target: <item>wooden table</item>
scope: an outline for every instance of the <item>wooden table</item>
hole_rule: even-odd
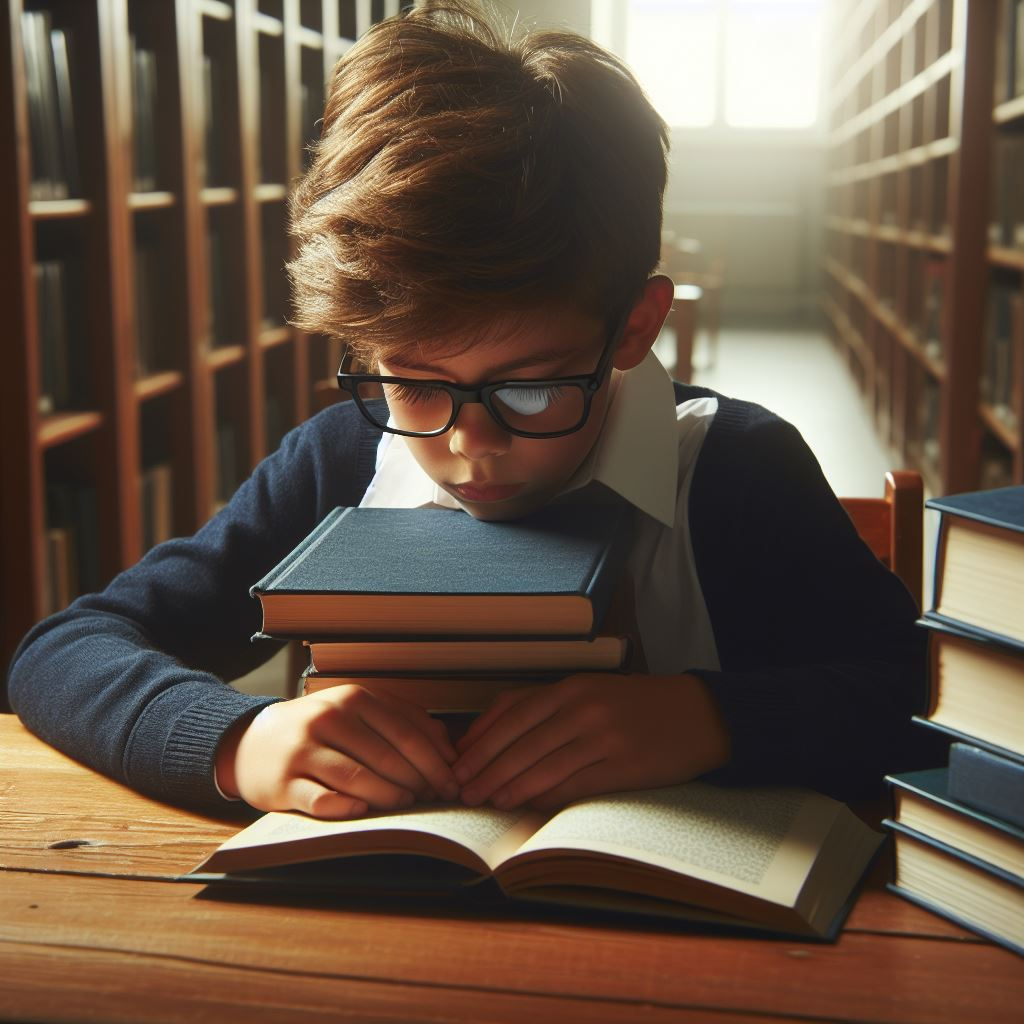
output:
[[[0,1020],[196,1021],[325,1019],[367,1021],[631,1022],[804,1020],[1018,1022],[1024,1019],[1024,961],[884,891],[884,860],[865,887],[836,945],[700,934],[671,927],[584,921],[518,907],[508,913],[470,912],[441,904],[431,908],[262,896],[214,897],[199,884],[174,881],[240,826],[238,821],[203,817],[147,799],[74,763],[30,736],[12,716],[0,714]]]

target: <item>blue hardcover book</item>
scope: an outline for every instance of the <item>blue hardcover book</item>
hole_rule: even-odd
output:
[[[1024,830],[1024,762],[1000,755],[971,744],[955,741],[949,750],[948,794],[951,799]]]
[[[1010,823],[957,801],[951,796],[948,768],[935,768],[887,776],[886,781],[891,788],[895,820],[904,826],[1024,880],[1024,831]]]
[[[607,608],[631,541],[631,506],[616,504],[552,505],[522,519],[505,522],[482,522],[461,511],[428,509],[338,508],[329,513],[309,536],[249,592],[262,603],[263,633],[279,637],[296,636],[594,636]]]
[[[995,637],[1024,642],[1024,485],[930,499],[925,506],[940,513],[930,614],[948,622],[961,624]]]
[[[959,739],[976,740],[983,746],[994,747],[1015,757],[1024,757],[1024,644],[994,638],[936,618],[927,612],[919,623],[929,630],[929,698],[924,720]]]
[[[888,889],[916,904],[1019,954],[1024,956],[1024,876],[996,867],[979,858],[891,819],[884,819],[882,823],[893,834],[895,846],[895,880],[887,884]]]

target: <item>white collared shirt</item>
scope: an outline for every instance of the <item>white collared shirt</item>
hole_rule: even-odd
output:
[[[594,483],[603,484],[638,509],[634,539],[626,569],[633,582],[635,617],[647,669],[651,674],[678,674],[695,668],[716,670],[720,667],[712,628],[694,564],[687,511],[690,486],[697,457],[718,405],[716,398],[697,398],[675,405],[672,382],[659,360],[651,352],[638,367],[618,375],[602,431],[593,449],[562,491],[563,496]],[[460,508],[459,502],[431,480],[413,457],[402,436],[384,432],[378,448],[375,474],[360,504],[364,506],[402,508],[429,507]]]

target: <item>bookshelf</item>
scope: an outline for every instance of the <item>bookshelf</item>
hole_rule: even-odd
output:
[[[399,11],[399,0],[10,0],[0,34],[0,234],[5,239],[1,297],[7,318],[0,455],[3,578],[0,606],[4,666],[24,632],[37,620],[109,580],[164,537],[195,532],[290,428],[335,398],[336,344],[288,326],[286,209],[289,188],[303,170],[322,110],[326,78],[335,61],[368,26]]]
[[[829,166],[826,203],[825,311],[832,335],[872,410],[878,434],[908,466],[920,470],[931,494],[951,493],[1024,481],[1024,148],[1024,2],[1017,0],[846,0],[837,6],[829,103]]]

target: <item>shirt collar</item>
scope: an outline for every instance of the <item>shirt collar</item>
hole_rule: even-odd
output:
[[[618,376],[603,428],[593,449],[563,489],[562,494],[577,491],[594,482],[603,484],[640,510],[670,528],[675,522],[678,467],[678,446],[674,392],[671,379],[656,356],[650,352],[638,366]],[[384,432],[378,452],[377,471],[365,502],[384,507],[437,507],[459,509],[460,503],[431,480],[412,456],[402,436]]]

